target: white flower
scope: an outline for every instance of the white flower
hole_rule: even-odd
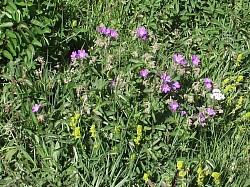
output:
[[[225,99],[224,93],[223,95],[219,89],[213,89],[211,94],[210,95],[210,96],[212,99],[221,100]]]

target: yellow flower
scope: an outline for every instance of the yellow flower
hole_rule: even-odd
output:
[[[144,181],[147,182],[148,182],[148,177],[150,176],[146,173],[144,173],[143,178]]]
[[[118,134],[120,133],[120,125],[116,125],[115,128],[115,133]]]
[[[142,125],[138,125],[137,128],[137,136],[142,137]]]
[[[179,176],[181,177],[185,177],[187,173],[186,171],[182,170],[183,171],[179,171]]]
[[[239,54],[237,58],[237,62],[241,62],[243,58],[243,55],[241,54]]]
[[[236,108],[237,109],[241,108],[241,107],[243,103],[243,96],[240,96],[240,97],[237,103]]]
[[[227,85],[224,90],[223,89],[224,94],[232,90],[235,91],[236,91],[236,87],[232,85]]]
[[[71,116],[71,120],[69,125],[72,127],[76,127],[77,121],[79,120],[80,116],[80,115],[81,114],[77,113],[72,117]]]
[[[184,169],[184,161],[177,161],[177,170],[181,170]]]
[[[243,120],[247,120],[250,119],[250,112],[248,112],[243,115]]]
[[[91,133],[91,137],[95,138],[96,137],[96,133],[95,124],[91,124],[93,125],[91,126],[89,132]]]
[[[136,154],[134,153],[130,156],[130,160],[133,161],[135,160],[136,156]]]
[[[80,127],[75,127],[73,132],[73,136],[76,138],[80,138],[81,136],[80,131]]]
[[[227,78],[222,82],[225,84],[229,83],[231,81],[229,80],[231,79]]]
[[[72,23],[72,27],[76,27],[77,25],[77,20],[73,20]]]
[[[139,137],[139,136],[135,138],[134,141],[136,144],[137,145],[141,144],[140,143],[141,137]]]
[[[95,142],[93,147],[96,149],[98,149],[100,145],[99,143]]]
[[[220,183],[220,180],[221,174],[217,172],[213,172],[211,175],[214,179],[214,183],[217,185],[221,184]]]
[[[238,76],[236,80],[236,84],[238,84],[243,81],[244,77],[245,76],[240,76],[242,75]]]

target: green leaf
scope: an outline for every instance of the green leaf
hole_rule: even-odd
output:
[[[41,41],[40,43],[37,39],[34,39],[32,42],[32,44],[37,46],[42,47]]]
[[[13,46],[9,41],[6,46],[9,51],[9,53],[10,51],[12,55],[15,56],[17,55],[15,50]]]
[[[13,25],[13,23],[11,22],[5,22],[7,23],[2,23],[0,26],[0,28],[8,27],[12,27]]]
[[[12,158],[13,156],[17,151],[17,149],[16,148],[12,148],[14,149],[10,149],[6,154],[5,157],[5,161],[9,162]]]
[[[10,60],[13,60],[13,58],[11,54],[6,50],[3,51],[3,56],[4,56]]]
[[[44,26],[45,25],[41,22],[37,20],[33,19],[31,21],[32,25],[33,24],[43,28]]]

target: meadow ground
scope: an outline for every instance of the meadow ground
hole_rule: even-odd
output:
[[[64,186],[113,187],[128,186],[191,187],[206,186],[245,187],[250,186],[250,83],[249,79],[250,65],[250,16],[249,12],[250,4],[247,0],[219,1],[211,0],[175,0],[171,1],[159,0],[126,0],[96,1],[66,0],[46,1],[32,0],[23,2],[19,0],[2,0],[0,4],[0,54],[1,80],[0,127],[0,186]]]

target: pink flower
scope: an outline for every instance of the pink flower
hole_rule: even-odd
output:
[[[180,86],[179,82],[175,81],[177,82],[173,81],[172,82],[172,87],[175,91],[176,90],[180,88]]]
[[[38,112],[41,106],[42,105],[36,104],[32,107],[32,112]]]
[[[144,78],[146,78],[147,77],[149,73],[147,69],[142,70],[140,72],[140,76]]]
[[[185,59],[182,55],[178,54],[174,54],[174,60],[177,64],[181,64],[183,60],[184,62]]]
[[[214,110],[210,108],[207,108],[207,114],[210,116],[214,116],[216,114]]]
[[[76,51],[73,51],[71,55],[71,60],[74,61],[77,59],[77,55]]]
[[[167,93],[171,91],[171,87],[170,87],[166,84],[165,84],[161,86],[161,90],[163,93]]]
[[[164,83],[169,82],[170,82],[171,77],[169,76],[165,73],[161,75],[161,79],[162,79]]]
[[[138,27],[137,33],[142,40],[146,40],[147,36],[147,30],[143,27],[139,28]]]
[[[176,111],[178,109],[179,105],[177,102],[171,102],[170,105],[170,109],[174,111]]]
[[[200,60],[199,59],[196,55],[192,55],[192,63],[194,66],[198,66],[200,64]]]
[[[87,54],[84,49],[82,50],[78,50],[78,55],[77,53],[78,57],[78,58],[83,59],[87,56]]]

